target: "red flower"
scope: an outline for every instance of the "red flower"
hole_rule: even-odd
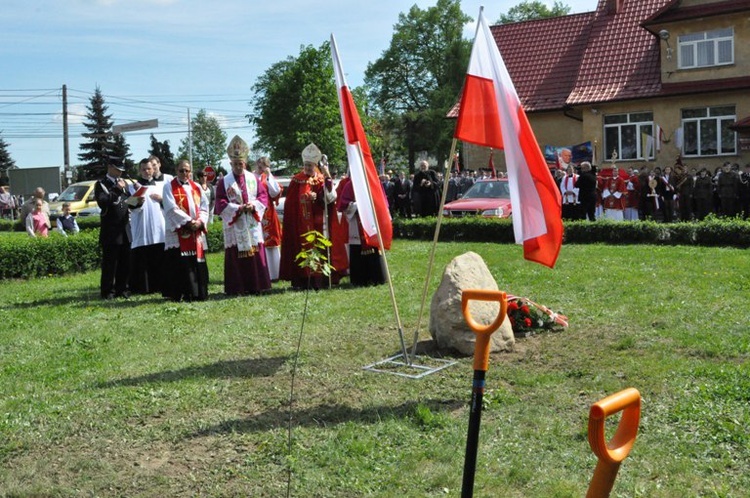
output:
[[[514,311],[518,309],[518,304],[515,302],[510,302],[507,307],[507,311],[510,312]]]
[[[524,321],[524,325],[527,327],[531,327],[532,323],[531,319],[529,318],[525,318]]]
[[[520,311],[525,314],[530,316],[530,311],[528,306],[526,305],[524,305],[520,307]]]

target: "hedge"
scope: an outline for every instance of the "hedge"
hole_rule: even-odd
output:
[[[5,219],[0,219],[0,232],[26,232],[25,222],[21,222],[20,220],[12,221]],[[77,217],[76,220],[81,231],[96,229],[100,226],[100,216],[89,216],[87,217]],[[52,221],[53,227],[55,226],[55,221]]]
[[[587,244],[592,243],[625,244],[682,245],[725,246],[744,248],[750,247],[750,221],[734,218],[722,218],[710,217],[700,222],[663,223],[652,221],[616,222],[605,220],[595,222],[581,221],[565,221],[564,227],[563,243]],[[439,241],[458,241],[514,243],[513,225],[509,219],[471,218],[444,218],[441,225]],[[422,240],[433,240],[437,218],[396,219],[393,223],[395,237]]]
[[[604,220],[593,222],[582,221],[564,222],[564,244],[608,243],[612,244],[694,245],[750,248],[750,222],[736,218],[724,219],[712,217],[702,222],[693,222],[665,224],[651,221],[615,222]],[[65,237],[53,231],[48,239],[33,238],[21,233],[8,233],[0,235],[0,279],[15,278],[28,278],[91,270],[99,267],[101,255],[98,240],[98,217],[78,221],[82,232],[77,235]],[[514,243],[514,236],[511,220],[475,218],[446,219],[442,222],[439,241],[452,241]],[[433,240],[436,218],[396,219],[393,224],[395,238],[423,240]],[[209,253],[223,251],[222,223],[216,222],[209,227],[208,236]],[[11,223],[4,219],[0,231]]]
[[[98,241],[99,233],[98,224],[100,219],[96,218],[96,224],[92,227],[87,225],[86,230],[82,226],[79,234],[66,237],[52,230],[48,238],[33,238],[23,233],[8,233],[0,235],[0,279],[17,278],[29,278],[87,271],[99,268],[101,259],[101,251]],[[209,226],[208,239],[209,252],[218,252],[223,250],[223,236],[220,222]]]

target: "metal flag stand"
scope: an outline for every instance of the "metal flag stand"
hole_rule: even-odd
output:
[[[362,368],[365,370],[378,373],[385,373],[413,379],[418,379],[434,373],[453,365],[458,361],[426,356],[422,356],[410,357],[418,360],[425,364],[417,363],[413,360],[410,362],[404,361],[404,354],[398,354]]]
[[[386,255],[382,236],[379,227],[378,215],[376,211],[368,177],[368,170],[361,144],[358,139],[354,142],[349,142],[350,145],[355,145],[362,170],[357,169],[357,174],[361,174],[363,178],[371,211],[373,215],[377,236],[379,250],[382,255],[382,260],[392,303],[402,353],[362,368],[369,371],[389,373],[411,378],[419,378],[447,367],[456,362],[431,358],[432,366],[415,364],[414,357],[408,354],[401,321],[396,300],[395,293]],[[341,67],[335,37],[331,34],[331,51],[334,63],[334,74],[338,90],[346,85],[343,68]],[[351,123],[347,124],[345,116],[344,105],[339,93],[339,102],[342,114],[342,122],[345,132],[345,138],[348,142],[352,138],[347,136],[346,131]],[[347,152],[348,158],[352,152],[348,147]],[[356,116],[357,123],[360,117]],[[371,172],[374,173],[374,164]]]

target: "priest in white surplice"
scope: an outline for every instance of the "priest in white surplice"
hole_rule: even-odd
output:
[[[139,164],[139,177],[135,184],[130,186],[130,195],[128,202],[130,209],[130,223],[132,235],[131,248],[131,261],[130,290],[134,293],[147,294],[157,292],[161,292],[163,279],[163,264],[165,233],[165,225],[160,203],[162,195],[162,185],[157,185],[153,178],[153,166],[149,159],[142,159]]]
[[[208,219],[208,201],[201,187],[191,179],[192,167],[188,161],[184,160],[177,165],[177,177],[164,185],[163,194],[164,215],[166,228],[165,235],[165,265],[166,271],[164,284],[166,297],[175,301],[205,300],[208,295],[208,282],[209,278],[205,255],[207,249],[206,230]]]

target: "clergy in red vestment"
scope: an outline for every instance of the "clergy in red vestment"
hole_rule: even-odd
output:
[[[616,221],[624,221],[624,213],[627,189],[625,182],[619,173],[619,168],[615,165],[612,166],[612,175],[603,179],[602,199],[604,210],[604,217]]]
[[[227,151],[230,159],[231,172],[217,182],[215,212],[222,218],[225,251],[224,270],[224,290],[227,295],[259,294],[272,288],[268,269],[261,221],[268,205],[268,190],[254,173],[246,170],[249,147],[238,135],[231,140]]]
[[[280,272],[280,279],[290,281],[293,288],[298,289],[311,288],[318,289],[327,287],[331,284],[338,284],[341,274],[337,271],[332,272],[330,280],[321,273],[311,273],[308,268],[300,268],[296,259],[297,255],[307,248],[301,237],[306,233],[314,230],[324,234],[330,241],[331,237],[332,220],[337,214],[335,210],[336,192],[333,188],[333,182],[327,164],[323,163],[318,167],[323,156],[316,144],[310,144],[302,151],[303,170],[292,177],[286,195],[282,236]],[[328,260],[336,269],[337,259],[332,257]]]
[[[281,235],[282,231],[276,208],[282,193],[281,188],[271,171],[269,158],[264,156],[256,160],[256,174],[268,192],[268,205],[261,221],[263,232],[267,262],[270,278],[272,282],[278,281],[279,275]]]

